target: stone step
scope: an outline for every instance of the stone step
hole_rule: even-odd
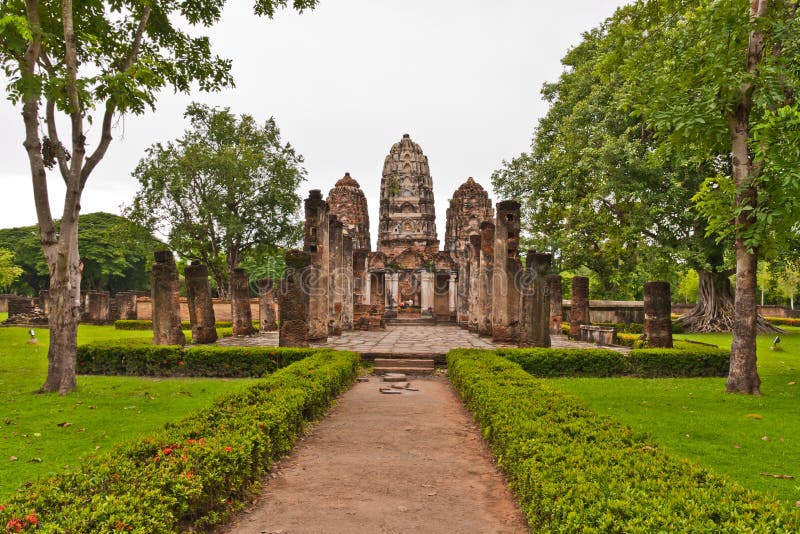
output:
[[[394,358],[378,358],[380,359],[375,359],[374,364],[376,368],[392,367],[399,368],[425,368],[433,370],[434,368],[434,359],[416,359]]]
[[[433,360],[436,365],[446,365],[446,353],[432,352],[406,353],[400,354],[388,352],[361,352],[362,360],[369,361],[373,361],[377,359],[402,360],[415,359]]]
[[[377,366],[374,370],[374,374],[379,375],[398,373],[402,373],[408,375],[417,375],[432,374],[436,369],[429,367],[384,367],[378,368]]]
[[[432,325],[436,325],[437,323],[436,319],[430,317],[426,318],[403,319],[399,319],[390,318],[385,320],[385,325],[404,326],[417,326]]]

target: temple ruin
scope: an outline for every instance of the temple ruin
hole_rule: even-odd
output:
[[[307,344],[353,329],[381,329],[386,323],[412,321],[416,324],[452,323],[499,341],[545,346],[549,344],[550,306],[540,296],[550,292],[544,277],[546,268],[538,266],[525,269],[519,255],[520,205],[512,200],[497,203],[497,218],[488,192],[471,176],[454,192],[448,204],[444,245],[441,249],[437,231],[432,178],[428,160],[421,147],[406,134],[390,150],[384,161],[381,181],[377,244],[372,251],[367,199],[358,182],[349,172],[339,179],[324,198],[319,190],[312,190],[305,201],[305,230],[304,251],[309,259],[308,272],[302,283],[308,286],[302,332],[294,331],[287,344]],[[530,303],[523,318],[523,294],[520,287],[524,271],[543,278],[530,284],[536,288],[537,300]],[[520,339],[522,319],[528,322],[531,335]],[[299,282],[293,273],[284,280],[284,286],[295,287]],[[298,253],[293,252],[288,255],[294,260]]]

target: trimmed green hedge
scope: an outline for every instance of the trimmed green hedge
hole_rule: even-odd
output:
[[[104,533],[118,530],[145,533],[201,530],[223,522],[235,511],[242,509],[260,491],[261,481],[275,460],[288,453],[307,422],[322,415],[335,397],[351,385],[359,371],[359,356],[354,353],[323,351],[287,367],[249,387],[221,398],[210,407],[172,424],[156,435],[116,447],[109,452],[90,457],[79,468],[21,488],[0,511],[0,524],[26,520],[25,516],[36,518],[40,529],[47,532]]]
[[[631,370],[625,358],[620,353],[605,349],[575,349],[529,348],[527,349],[497,349],[495,353],[517,363],[526,371],[535,376],[542,377],[563,377],[567,376],[584,377],[606,377],[630,374]]]
[[[176,376],[201,377],[259,377],[316,353],[318,349],[263,347],[180,346],[153,346],[150,340],[142,339],[99,341],[78,346],[77,369],[79,374],[145,376],[172,377]]]
[[[152,330],[153,325],[151,320],[118,320],[113,323],[116,330]],[[216,321],[214,326],[218,329],[227,328],[232,328],[232,321]],[[191,330],[191,323],[188,321],[181,321],[181,328],[184,330]],[[259,329],[259,323],[257,320],[252,322],[254,328]]]
[[[554,349],[540,348],[518,349],[497,349],[496,353],[520,365],[524,370],[537,377],[562,377],[566,376],[589,377],[631,376],[643,378],[670,377],[726,377],[729,367],[730,355],[729,351],[705,345],[696,345],[682,344],[680,348],[666,349],[635,349],[626,354],[606,349]]]
[[[799,528],[798,513],[688,461],[669,456],[651,441],[609,418],[596,415],[577,399],[555,391],[511,362],[490,351],[452,350],[447,357],[448,377],[478,422],[526,517],[533,532],[795,532]]]

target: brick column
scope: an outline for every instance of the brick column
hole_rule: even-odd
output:
[[[570,316],[570,336],[579,340],[581,336],[580,325],[585,324],[590,324],[589,315],[589,279],[585,277],[579,277],[577,276],[572,279],[572,290]]]
[[[469,274],[468,297],[469,304],[468,307],[468,327],[470,331],[477,332],[478,328],[478,283],[480,267],[480,249],[481,235],[471,235],[469,246]]]
[[[519,218],[520,204],[512,200],[496,203],[496,217],[494,239],[494,271],[492,321],[492,336],[494,342],[516,342],[519,338],[520,304],[520,293],[518,285],[521,266],[518,250],[520,225]]]
[[[481,233],[480,248],[480,255],[478,279],[478,299],[477,310],[478,334],[487,337],[492,335],[493,280],[494,256],[494,236],[495,224],[489,221],[484,221],[480,226]]]
[[[207,267],[194,260],[190,265],[186,266],[184,274],[187,296],[187,302],[192,332],[192,340],[194,344],[203,344],[212,343],[217,340],[217,335],[215,323],[215,317],[209,284]]]
[[[343,225],[335,215],[329,215],[329,289],[328,293],[329,335],[339,336],[342,332],[343,304]]]
[[[309,307],[308,325],[309,329],[308,341],[326,341],[328,334],[329,312],[329,285],[330,263],[329,236],[329,206],[323,199],[320,190],[312,190],[305,202],[305,226],[304,251],[310,255],[310,270],[308,275]]]
[[[653,281],[644,283],[644,325],[649,347],[654,348],[672,348],[671,296],[669,282]]]
[[[274,303],[274,281],[270,278],[258,280],[257,284],[259,292],[259,323],[261,332],[269,332],[277,330],[276,317]]]
[[[344,235],[342,247],[342,330],[352,330],[354,318],[354,294],[355,290],[354,283],[354,266],[353,239],[348,235]]]
[[[286,269],[279,294],[279,308],[280,322],[279,345],[283,347],[307,347],[309,343],[310,327],[309,329],[310,295],[311,254],[294,250],[285,254]]]
[[[522,325],[519,343],[519,347],[551,347],[549,326],[550,322],[550,299],[547,273],[550,267],[552,258],[551,254],[539,253],[533,250],[529,250],[526,257],[526,264],[522,297]]]
[[[233,327],[233,334],[236,336],[248,336],[253,335],[255,331],[252,325],[252,313],[250,303],[250,289],[249,278],[244,270],[240,268],[234,268],[231,277],[231,307]]]
[[[469,305],[470,293],[469,289],[470,277],[470,253],[467,246],[463,251],[451,253],[453,257],[458,260],[458,275],[456,293],[456,306],[457,324],[462,328],[466,329],[469,325]]]
[[[153,345],[184,345],[186,340],[181,328],[179,300],[179,282],[177,268],[171,250],[162,250],[154,252],[155,262],[152,266],[151,281],[152,319],[154,336]]]
[[[547,277],[550,297],[550,335],[561,335],[562,331],[562,320],[563,316],[562,299],[562,277],[558,274],[552,274]]]

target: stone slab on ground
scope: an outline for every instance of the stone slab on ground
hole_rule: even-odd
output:
[[[495,467],[477,426],[447,382],[439,377],[412,381],[413,389],[389,396],[380,393],[381,382],[374,376],[370,382],[357,384],[340,398],[335,407],[301,439],[292,454],[278,464],[255,506],[222,531],[236,534],[287,533],[401,533],[414,532],[438,534],[459,532],[524,533],[529,531],[513,498]]]
[[[453,348],[471,348],[491,350],[499,348],[516,348],[516,344],[502,343],[493,343],[490,338],[480,337],[476,334],[452,324],[438,324],[436,325],[404,325],[388,326],[385,331],[344,331],[341,336],[329,337],[325,343],[313,343],[311,347],[323,347],[356,352],[362,355],[363,359],[372,360],[376,358],[401,358],[433,359],[438,366],[444,364],[446,354]],[[231,337],[220,339],[217,344],[232,346],[277,346],[277,333],[271,332],[247,337]],[[603,348],[624,353],[630,352],[630,348],[617,346],[601,346],[581,341],[571,340],[562,335],[551,335],[551,347],[556,348]]]

